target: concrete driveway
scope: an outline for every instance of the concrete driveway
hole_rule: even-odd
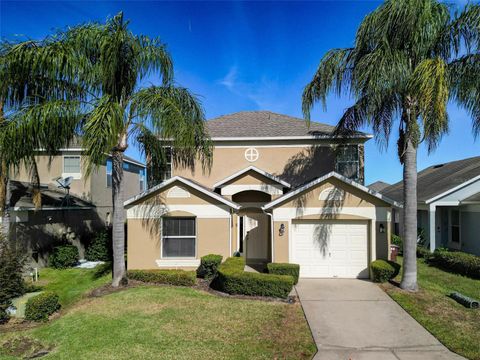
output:
[[[314,359],[329,360],[363,360],[367,359],[390,360],[451,360],[465,359],[448,350],[435,338],[411,317],[395,302],[375,284],[368,281],[341,279],[301,279],[296,289],[317,346],[318,351]]]

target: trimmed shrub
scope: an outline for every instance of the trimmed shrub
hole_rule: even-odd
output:
[[[94,269],[92,276],[93,279],[97,279],[112,272],[113,270],[113,263],[111,262],[105,262],[105,263],[97,265]]]
[[[106,230],[105,230],[98,233],[92,242],[86,250],[85,255],[85,259],[89,261],[102,261],[107,262],[112,260],[112,242],[111,238]]]
[[[25,311],[25,319],[33,321],[46,321],[50,315],[59,310],[61,306],[59,302],[59,298],[58,295],[52,292],[44,292],[31,298],[27,301]]]
[[[417,253],[417,258],[422,258],[428,260],[431,256],[432,254],[429,249],[423,246],[417,246],[417,250],[416,255]]]
[[[403,239],[398,235],[392,234],[391,237],[391,243],[395,245],[399,246],[399,250],[398,254],[401,255],[403,254]]]
[[[161,284],[166,284],[180,286],[193,286],[196,281],[196,271],[174,270],[160,270],[127,270],[127,277],[130,279],[148,283]]]
[[[79,260],[79,255],[78,248],[73,245],[61,245],[63,246],[58,246],[54,248],[53,253],[49,257],[49,266],[58,269],[63,269],[75,266]]]
[[[375,261],[371,262],[370,266],[372,275],[373,282],[379,282],[381,283],[386,282],[397,276],[400,270],[400,265],[394,262],[380,259]]]
[[[200,264],[197,270],[197,276],[204,278],[207,280],[213,279],[217,274],[218,267],[221,263],[223,257],[221,255],[209,254],[210,255],[202,256]]]
[[[300,270],[300,265],[296,264],[286,263],[270,263],[268,264],[267,265],[268,273],[272,274],[283,275],[288,275],[292,276],[294,280],[294,284],[298,283],[299,274]]]
[[[6,312],[6,308],[7,309],[9,305],[5,304],[0,304],[0,325],[4,324],[8,322],[10,318],[9,314]]]
[[[231,294],[240,294],[254,296],[266,296],[284,298],[288,296],[293,286],[293,277],[285,275],[266,274],[249,272],[244,272],[245,263],[245,259],[240,257],[230,257],[218,267],[218,274],[213,284],[216,289]]]
[[[446,249],[436,249],[430,257],[428,262],[431,264],[447,271],[456,273],[480,280],[480,257],[475,255],[457,251],[450,251]]]

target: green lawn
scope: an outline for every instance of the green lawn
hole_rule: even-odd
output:
[[[476,360],[480,360],[480,310],[467,309],[447,296],[452,292],[457,291],[476,299],[480,299],[480,281],[449,273],[426,264],[423,259],[418,259],[418,281],[420,289],[417,293],[409,293],[390,285],[385,285],[386,292],[440,341],[451,350],[465,357]],[[399,257],[399,262],[403,261]]]
[[[82,293],[93,287],[92,283],[79,281],[83,290],[74,290],[66,274],[61,273],[56,280],[50,283],[49,288],[60,290],[62,297],[70,306],[61,317],[33,329],[0,335],[0,358],[13,359],[6,352],[13,347],[5,346],[7,341],[11,343],[13,338],[20,339],[18,343],[31,343],[38,349],[44,348],[51,351],[44,359],[87,359],[98,358],[100,353],[103,359],[310,359],[316,350],[300,304],[291,305],[277,302],[268,302],[221,297],[191,288],[143,286],[120,291],[97,298],[85,298],[75,303],[80,298]],[[50,270],[44,270],[43,276],[48,278]],[[61,288],[61,283],[70,289]]]
[[[77,301],[86,293],[111,281],[111,275],[106,275],[99,278],[95,278],[95,269],[74,269],[76,268],[60,270],[48,268],[40,269],[40,276],[38,284],[42,287],[42,290],[52,291],[58,294],[62,308],[67,308]]]

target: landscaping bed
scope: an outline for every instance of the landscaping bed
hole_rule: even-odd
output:
[[[418,281],[420,290],[416,293],[406,292],[391,284],[382,284],[385,291],[411,315],[449,349],[469,359],[480,360],[480,311],[466,308],[449,297],[450,293],[456,291],[473,298],[480,299],[480,280],[448,272],[427,264],[424,259],[418,259]],[[397,261],[401,263],[403,258],[399,257]],[[395,280],[400,281],[401,273]]]

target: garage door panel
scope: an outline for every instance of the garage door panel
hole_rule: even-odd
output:
[[[340,222],[334,223],[309,222],[311,223],[293,224],[292,229],[292,261],[300,264],[300,277],[339,277],[343,278],[368,277],[368,260],[367,223],[352,223]]]

